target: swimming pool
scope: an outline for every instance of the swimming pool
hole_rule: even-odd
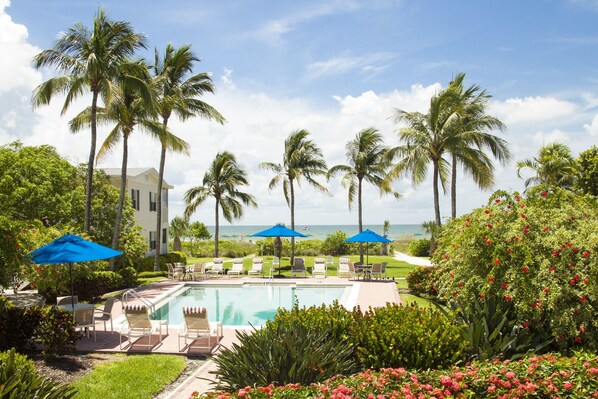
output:
[[[346,307],[352,307],[355,301],[356,293],[353,285],[318,285],[274,284],[263,285],[245,283],[234,285],[221,285],[187,286],[166,298],[164,302],[159,303],[155,311],[150,317],[156,320],[168,320],[170,325],[183,325],[182,306],[202,306],[208,309],[208,317],[210,321],[219,321],[226,326],[263,326],[268,319],[272,319],[279,307],[290,309],[297,300],[299,305],[308,307],[313,305],[330,304],[337,300]]]

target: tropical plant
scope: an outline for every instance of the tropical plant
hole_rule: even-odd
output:
[[[509,160],[510,154],[506,141],[494,135],[488,133],[489,130],[504,130],[505,126],[498,118],[486,114],[486,109],[491,95],[476,85],[464,88],[465,73],[458,73],[447,89],[455,91],[457,96],[455,107],[456,121],[451,124],[452,134],[457,135],[456,139],[451,141],[448,151],[451,155],[451,217],[456,218],[457,165],[461,165],[466,173],[471,175],[477,185],[482,189],[488,189],[492,187],[494,178],[493,173],[494,168],[490,159],[484,150],[489,150],[494,157],[504,164]]]
[[[117,76],[121,64],[132,56],[136,50],[145,46],[145,37],[135,32],[128,21],[111,21],[101,7],[94,18],[92,30],[78,22],[60,34],[52,49],[43,51],[34,57],[33,64],[34,68],[54,67],[62,74],[54,77],[39,85],[33,92],[32,101],[33,108],[49,104],[53,97],[60,94],[66,94],[62,111],[63,115],[75,99],[88,91],[93,95],[90,110],[91,143],[88,164],[85,211],[85,231],[89,232],[91,219],[93,172],[95,161],[97,133],[96,116],[99,98],[102,97],[106,104],[110,103],[113,92],[113,79]]]
[[[185,198],[186,206],[184,214],[187,219],[196,210],[199,205],[206,201],[209,196],[215,198],[215,233],[214,256],[219,257],[218,245],[219,235],[219,215],[221,207],[224,218],[230,223],[236,219],[242,218],[244,212],[243,205],[257,207],[254,197],[247,193],[239,191],[239,187],[248,185],[247,175],[237,162],[235,157],[232,153],[225,151],[217,154],[208,170],[204,175],[202,185],[191,188],[185,194]]]
[[[97,119],[100,124],[115,124],[102,145],[96,158],[101,159],[111,152],[121,140],[123,145],[120,184],[120,192],[111,247],[118,250],[121,224],[126,193],[128,154],[128,140],[136,128],[149,133],[154,137],[161,137],[163,126],[155,120],[156,115],[154,105],[154,94],[149,86],[150,80],[147,66],[141,61],[121,63],[120,68],[116,71],[119,75],[115,77],[116,83],[113,87],[111,100],[106,107],[98,108]],[[93,120],[91,109],[86,109],[70,121],[70,129],[74,132],[79,131]],[[110,262],[112,270],[114,270],[114,258]]]
[[[169,134],[167,129],[169,121],[173,113],[182,120],[197,116],[216,121],[221,124],[225,122],[224,118],[215,108],[198,98],[206,93],[214,93],[214,87],[210,75],[205,73],[192,74],[193,64],[200,61],[191,51],[191,45],[184,45],[177,49],[170,44],[168,44],[162,57],[155,50],[155,61],[153,66],[154,82],[158,89],[157,107],[164,129],[163,133],[160,137],[161,149],[158,183],[156,240],[161,243],[162,221],[162,188],[167,149],[179,153],[188,153],[188,144],[173,134]],[[160,266],[159,251],[156,251],[155,264],[155,270],[159,270]]]
[[[305,179],[306,182],[322,192],[328,193],[327,188],[315,179],[318,176],[323,176],[327,174],[327,166],[321,150],[313,141],[308,139],[309,133],[306,129],[293,131],[285,140],[282,165],[270,162],[264,162],[260,164],[261,168],[272,171],[276,174],[269,183],[269,190],[274,189],[278,184],[282,185],[284,195],[291,212],[291,229],[295,229],[295,182],[299,187],[301,179]],[[291,238],[291,264],[294,260],[294,238]]]
[[[380,190],[380,194],[393,194],[395,198],[399,198],[399,194],[393,190],[388,181],[384,179],[390,164],[386,156],[387,148],[381,143],[383,142],[382,135],[374,128],[368,128],[360,131],[353,140],[347,143],[346,148],[346,154],[349,165],[336,165],[329,169],[327,176],[329,179],[339,173],[343,174],[341,186],[348,189],[348,199],[349,209],[351,209],[353,203],[357,198],[358,210],[358,222],[359,232],[363,231],[362,185],[364,180],[372,184]],[[363,262],[363,246],[360,244],[360,261]]]
[[[598,146],[594,146],[581,153],[577,159],[577,171],[574,188],[580,192],[593,195],[598,197]]]
[[[173,237],[173,251],[181,251],[182,249],[181,241],[181,237],[186,237],[190,228],[189,222],[187,218],[179,217],[181,216],[176,216],[171,220],[170,225],[170,232]]]
[[[383,227],[383,236],[387,238],[389,237],[389,233],[391,225],[389,220],[384,220]],[[387,256],[388,256],[389,252],[389,243],[384,242],[386,243],[382,243],[382,255]]]
[[[547,187],[559,187],[569,189],[573,187],[575,180],[575,172],[576,166],[575,161],[571,154],[569,147],[563,144],[557,143],[552,143],[540,148],[537,157],[517,162],[518,172],[518,177],[522,179],[521,170],[528,168],[535,174],[524,181],[526,189],[536,185],[543,185]]]

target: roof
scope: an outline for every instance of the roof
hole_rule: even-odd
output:
[[[151,175],[157,181],[158,177],[158,173],[155,168],[151,167],[146,167],[142,168],[127,168],[127,179],[133,179],[141,177],[145,175]],[[113,177],[120,178],[121,174],[121,168],[98,168],[105,172],[108,176]],[[163,179],[163,189],[172,189],[175,187],[170,185]]]

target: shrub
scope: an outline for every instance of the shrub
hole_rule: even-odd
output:
[[[137,284],[137,274],[136,270],[132,267],[127,267],[119,270],[118,273],[122,278],[122,282],[123,288],[127,288],[136,286]]]
[[[261,239],[256,242],[257,247],[258,245],[258,250],[257,252],[263,256],[278,256],[278,252],[274,248],[274,238],[267,238],[265,239]],[[291,248],[291,242],[287,239],[281,239],[282,247],[282,257],[286,256],[290,256]],[[295,243],[298,244],[298,241]]]
[[[163,271],[153,272],[155,271],[149,271],[145,272],[141,272],[136,276],[139,278],[150,278],[161,277],[165,277],[167,276],[167,272]]]
[[[142,272],[154,271],[155,259],[156,258],[149,256],[151,257],[143,257],[136,260],[133,264],[133,266],[137,272],[141,273]],[[162,258],[160,262],[162,266]]]
[[[327,237],[323,242],[321,246],[321,250],[324,254],[329,255],[336,256],[345,255],[350,253],[350,244],[344,241],[349,237],[342,231],[337,231]]]
[[[50,356],[74,351],[76,340],[80,337],[80,333],[75,330],[75,322],[72,313],[63,310],[55,306],[51,306],[42,309],[42,318],[36,330],[36,335],[40,341],[44,346],[44,354]]]
[[[305,384],[320,382],[353,368],[352,348],[332,338],[323,331],[298,324],[279,323],[250,333],[239,329],[236,334],[239,344],[233,344],[231,348],[225,348],[213,359],[218,369],[213,373],[219,375],[217,388],[232,391],[247,386],[265,386],[270,384],[283,385],[293,382]]]
[[[435,297],[437,296],[437,288],[438,282],[437,280],[438,268],[433,266],[421,266],[413,269],[408,275],[406,279],[409,288],[413,294],[418,296],[425,295]]]
[[[430,256],[430,249],[431,241],[428,239],[424,238],[422,239],[416,240],[409,243],[408,248],[409,255],[423,257]]]
[[[386,307],[367,310],[362,318],[356,318],[356,322],[351,331],[351,335],[356,342],[356,354],[363,368],[403,367],[423,369],[448,367],[453,364],[457,364],[465,358],[466,343],[461,339],[459,327],[454,324],[452,319],[447,317],[439,311],[432,308],[420,308],[416,306],[403,307],[396,304],[387,303]]]
[[[316,256],[322,253],[321,249],[322,241],[320,240],[308,239],[310,240],[300,240],[296,241],[295,246],[295,256]]]
[[[556,348],[562,349],[583,347],[598,350],[598,285],[595,280],[598,275],[598,205],[595,198],[584,197],[559,189],[544,190],[530,190],[527,198],[499,191],[491,196],[487,206],[448,223],[439,237],[439,243],[432,262],[442,268],[439,291],[445,299],[453,298],[465,304],[473,304],[474,298],[482,296],[513,303],[517,324],[539,331],[545,330],[551,334]]]
[[[126,287],[123,278],[119,273],[108,271],[97,271],[90,274],[78,277],[74,282],[74,289],[79,297],[79,300],[90,301],[94,301],[98,299],[103,295]],[[62,294],[67,294],[71,291],[66,292],[62,292]]]
[[[475,362],[461,368],[455,367],[449,370],[431,370],[411,373],[403,368],[388,368],[377,371],[367,370],[351,377],[333,378],[322,384],[307,386],[292,384],[283,387],[265,386],[245,387],[232,394],[217,392],[205,394],[201,397],[219,399],[239,398],[266,399],[307,398],[390,398],[486,398],[490,399],[505,398],[552,398],[585,399],[598,396],[598,359],[595,354],[578,353],[575,357],[564,357],[557,355],[532,356],[516,362],[506,361],[487,361]],[[194,394],[191,398],[199,398],[201,394]]]
[[[15,307],[6,297],[0,295],[0,350],[7,350],[14,347],[17,351],[21,352],[32,347],[33,342],[36,330],[42,318],[41,308],[37,307],[28,308],[24,309]]]
[[[30,362],[19,355],[13,349],[7,354],[0,354],[0,398],[34,398],[57,399],[66,399],[71,398],[78,392],[72,387],[58,383],[50,379],[41,377]]]

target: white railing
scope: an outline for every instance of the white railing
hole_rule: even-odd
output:
[[[130,297],[132,297],[136,299],[142,303],[149,308],[151,314],[155,311],[155,306],[152,302],[147,299],[142,297],[137,293],[135,289],[129,289],[123,293],[121,302],[123,307],[127,304]]]

